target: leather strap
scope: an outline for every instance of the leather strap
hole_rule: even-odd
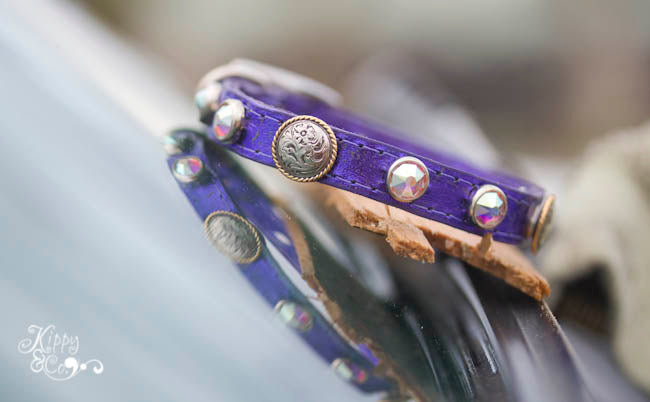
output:
[[[338,154],[332,169],[319,182],[358,194],[427,218],[476,234],[492,233],[495,240],[518,244],[528,239],[530,231],[530,218],[540,206],[544,198],[544,190],[530,182],[497,172],[482,170],[470,164],[434,150],[407,142],[398,132],[368,121],[342,109],[333,107],[313,97],[288,91],[278,86],[269,85],[263,86],[245,79],[233,77],[221,80],[222,89],[219,100],[234,99],[241,101],[245,109],[245,121],[237,141],[224,146],[242,156],[275,168],[271,152],[272,143],[274,135],[283,122],[298,115],[312,115],[326,122],[333,130],[338,142]],[[386,176],[389,168],[394,161],[405,156],[415,157],[422,161],[429,171],[430,183],[426,192],[418,199],[409,203],[400,202],[392,198],[386,187]],[[508,203],[507,213],[503,221],[493,230],[485,230],[474,224],[468,212],[473,197],[478,188],[487,184],[498,186],[506,195]],[[209,128],[208,132],[209,138],[215,138]]]
[[[188,157],[198,157],[203,163],[202,173],[197,181],[188,183],[178,182],[180,187],[200,218],[205,221],[215,210],[239,216],[249,222],[259,234],[261,241],[261,251],[253,261],[245,263],[238,263],[242,273],[264,299],[272,307],[283,301],[296,302],[313,315],[313,326],[306,332],[295,332],[319,355],[329,364],[339,359],[347,359],[367,372],[367,379],[361,383],[352,383],[367,394],[382,391],[389,391],[394,388],[394,384],[388,380],[374,375],[373,370],[378,363],[377,358],[369,352],[365,344],[352,344],[335,331],[327,319],[315,308],[307,297],[289,278],[289,270],[295,270],[298,278],[302,273],[293,241],[286,242],[280,241],[279,233],[284,239],[292,239],[285,224],[275,211],[276,206],[254,183],[250,181],[233,160],[225,151],[208,143],[204,143],[202,136],[190,130],[180,130],[176,134],[181,134],[189,145],[183,152],[168,156],[168,166],[173,173],[176,161]],[[285,264],[271,252],[272,247],[289,263]],[[237,237],[232,233],[231,238]]]

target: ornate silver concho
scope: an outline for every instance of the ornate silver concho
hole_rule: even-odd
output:
[[[274,137],[272,145],[272,154],[275,165],[284,175],[293,180],[301,182],[314,181],[324,176],[332,167],[337,155],[337,140],[332,130],[324,121],[312,116],[298,116],[284,122],[277,131]]]
[[[259,236],[254,227],[244,218],[237,214],[227,211],[215,211],[208,216],[205,221],[205,231],[208,238],[217,249],[235,262],[244,264],[252,262],[258,258],[261,250],[261,244]]]

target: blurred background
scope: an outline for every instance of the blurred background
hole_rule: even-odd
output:
[[[2,137],[2,248],[0,286],[7,330],[0,336],[0,352],[7,364],[0,388],[11,400],[72,399],[103,389],[105,400],[178,400],[197,391],[192,399],[217,400],[331,400],[308,384],[314,376],[340,400],[365,400],[339,383],[315,357],[300,351],[286,332],[270,323],[265,307],[236,271],[210,269],[224,264],[204,240],[198,222],[170,177],[155,141],[143,135],[162,136],[176,126],[197,126],[192,100],[198,79],[209,70],[236,57],[246,57],[283,67],[316,79],[342,91],[353,109],[370,110],[359,91],[370,91],[373,84],[357,87],[359,74],[377,70],[400,77],[400,64],[376,62],[385,54],[403,54],[410,67],[420,67],[414,86],[434,81],[473,117],[486,146],[501,158],[503,164],[558,194],[558,231],[536,262],[554,287],[550,303],[586,368],[598,371],[587,380],[602,393],[600,400],[621,400],[618,390],[632,388],[626,400],[644,400],[650,387],[650,348],[646,348],[650,319],[650,125],[650,2],[640,0],[608,1],[512,0],[445,2],[363,1],[246,1],[196,0],[82,1],[0,0],[0,88],[3,92]],[[79,333],[83,350],[104,361],[108,369],[130,367],[126,373],[106,372],[103,379],[90,379],[74,387],[68,384],[55,389],[33,377],[15,347],[30,322],[51,322]],[[256,376],[258,391],[248,388],[249,376],[272,371],[279,378],[293,376],[290,384]],[[273,350],[259,344],[251,329],[268,334]],[[373,110],[391,121],[389,102]],[[125,176],[118,168],[137,164],[139,171]],[[227,346],[234,338],[242,342],[243,350]],[[408,128],[407,117],[389,122]],[[215,295],[212,283],[226,284]],[[169,332],[149,337],[162,327]],[[107,246],[100,239],[117,239]],[[204,319],[219,316],[219,323]]]
[[[632,219],[643,225],[650,206],[648,187],[640,182],[632,186],[641,192],[636,203],[623,204],[597,193],[606,183],[622,198],[637,198],[619,185],[623,178],[606,178],[602,171],[630,160],[650,160],[646,133],[616,145],[606,139],[614,133],[644,124],[650,117],[650,2],[639,0],[611,1],[501,0],[487,2],[476,0],[458,2],[348,1],[309,2],[301,1],[209,1],[142,0],[131,4],[98,0],[78,2],[143,52],[158,59],[171,68],[188,97],[192,95],[198,78],[210,69],[237,57],[247,57],[289,69],[327,83],[347,95],[347,105],[366,112],[374,106],[375,116],[391,124],[414,130],[407,117],[390,115],[397,102],[373,105],[359,93],[371,92],[376,83],[363,83],[360,90],[353,81],[374,68],[376,55],[399,53],[405,55],[404,70],[421,67],[413,86],[437,85],[436,91],[448,92],[473,118],[489,144],[476,145],[493,147],[502,164],[559,194],[558,227],[579,227],[558,238],[566,245],[541,263],[556,286],[555,301],[560,311],[585,318],[602,333],[612,333],[616,301],[622,292],[611,287],[613,282],[626,283],[650,270],[649,257],[628,239],[621,240],[615,232],[626,231],[641,243],[650,241],[650,232],[629,225]],[[568,243],[568,237],[588,237],[602,231],[607,240],[578,245]],[[650,174],[643,161],[626,167],[623,177]],[[577,278],[588,278],[586,285],[565,293],[560,288]],[[478,163],[486,162],[467,145],[454,148],[449,151],[466,153]],[[610,226],[600,229],[584,222],[597,214]],[[616,281],[607,272],[616,263],[626,279]],[[397,62],[386,68],[385,76],[404,74]],[[560,295],[585,295],[583,302],[560,300]],[[629,253],[628,262],[612,257],[617,253]],[[602,154],[618,155],[613,161],[602,161]],[[630,315],[630,325],[637,321],[643,312]],[[585,273],[588,267],[600,266],[593,275]],[[629,155],[623,148],[637,148],[637,154]],[[639,296],[645,292],[645,287],[631,293]],[[431,138],[439,142],[450,141],[440,136]],[[382,92],[365,96],[388,97]],[[572,194],[571,188],[580,189],[581,194]],[[617,241],[631,245],[622,248]]]
[[[142,50],[163,60],[176,71],[189,97],[199,77],[207,71],[236,57],[246,57],[291,69],[338,88],[351,70],[367,57],[387,49],[397,49],[419,53],[432,61],[441,80],[477,118],[483,130],[510,150],[561,157],[580,152],[589,139],[620,127],[638,125],[650,116],[650,3],[642,0],[604,1],[511,0],[446,2],[360,1],[287,1],[143,0],[135,2],[89,0],[79,2]]]

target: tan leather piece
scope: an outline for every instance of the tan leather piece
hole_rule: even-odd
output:
[[[398,255],[429,263],[435,260],[435,249],[458,258],[501,279],[537,300],[541,300],[550,294],[550,288],[547,281],[535,268],[530,260],[516,246],[492,241],[491,234],[481,237],[407,212],[343,190],[326,188],[319,191],[327,191],[327,204],[332,207],[352,226],[378,233],[386,236],[386,240]]]

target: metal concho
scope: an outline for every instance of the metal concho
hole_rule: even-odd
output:
[[[239,215],[228,211],[215,211],[208,216],[205,220],[205,231],[208,238],[217,249],[235,262],[244,264],[255,261],[259,256],[261,249],[261,244],[259,236],[254,227],[245,219]]]
[[[337,140],[331,128],[324,121],[312,116],[298,116],[288,120],[280,126],[275,135],[272,145],[272,154],[275,165],[284,175],[293,180],[301,182],[315,181],[327,174],[335,162],[337,154]]]

